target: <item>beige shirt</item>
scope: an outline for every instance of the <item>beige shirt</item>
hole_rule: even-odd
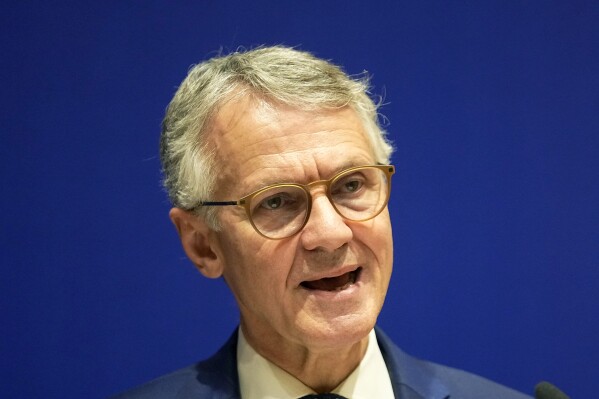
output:
[[[240,386],[241,399],[284,399],[291,398],[295,399],[315,392],[291,375],[260,355],[249,345],[240,328],[238,336],[237,357],[237,363]],[[369,334],[367,350],[359,366],[332,392],[353,399],[393,399],[394,396],[390,378],[385,363],[378,345],[374,329]]]

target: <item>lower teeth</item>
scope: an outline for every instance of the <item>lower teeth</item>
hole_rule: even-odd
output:
[[[356,272],[354,271],[349,273],[349,281],[344,285],[336,288],[331,291],[339,291],[343,290],[347,288],[351,285],[355,283],[356,279]]]

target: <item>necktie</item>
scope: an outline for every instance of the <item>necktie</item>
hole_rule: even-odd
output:
[[[298,399],[348,399],[343,396],[332,393],[325,393],[321,394],[311,394],[304,396]]]

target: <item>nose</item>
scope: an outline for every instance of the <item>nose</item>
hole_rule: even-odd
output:
[[[353,238],[353,232],[342,217],[336,211],[326,195],[323,193],[313,194],[311,214],[301,234],[301,242],[305,249],[310,250],[322,249],[326,251],[331,252],[341,247]]]

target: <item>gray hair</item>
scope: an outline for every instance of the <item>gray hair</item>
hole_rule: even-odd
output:
[[[349,77],[338,67],[307,52],[281,46],[273,46],[238,52],[213,58],[192,67],[168,106],[162,125],[160,144],[160,153],[166,190],[173,205],[188,210],[197,207],[200,201],[212,200],[218,167],[216,158],[205,137],[210,127],[210,122],[220,106],[234,95],[253,94],[272,102],[291,106],[303,110],[338,109],[348,106],[355,110],[362,121],[377,162],[385,164],[389,162],[392,147],[379,123],[377,111],[378,105],[369,96],[369,78],[365,73],[355,78]],[[198,207],[196,212],[214,229],[219,228],[215,207]]]

